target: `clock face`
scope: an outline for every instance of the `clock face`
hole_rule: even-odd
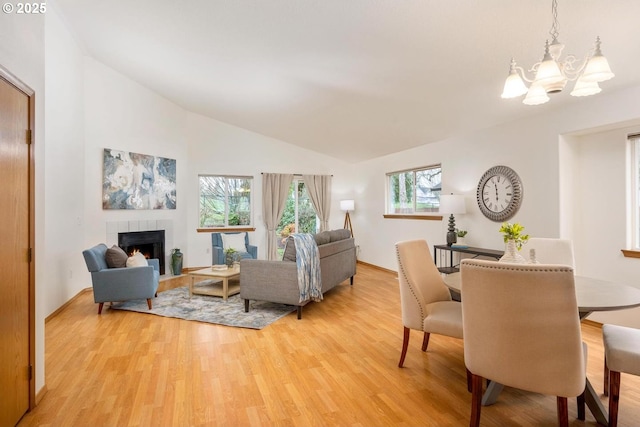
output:
[[[505,166],[494,166],[487,171],[482,177],[479,182],[477,190],[477,202],[480,209],[485,216],[493,221],[502,222],[512,217],[519,209],[522,199],[522,185],[519,177],[513,170]]]

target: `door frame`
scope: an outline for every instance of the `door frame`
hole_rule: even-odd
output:
[[[29,282],[29,300],[28,304],[29,308],[29,363],[31,367],[29,382],[29,410],[33,410],[37,404],[36,400],[35,381],[36,376],[35,341],[35,274],[36,270],[35,266],[36,262],[35,255],[35,151],[34,147],[35,141],[35,91],[23,82],[0,64],[0,79],[4,80],[26,95],[29,100],[29,128],[31,131],[31,140],[29,146],[29,242],[30,249]],[[47,390],[44,386],[42,390]]]

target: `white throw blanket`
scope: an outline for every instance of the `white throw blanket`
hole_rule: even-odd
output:
[[[317,302],[323,300],[319,254],[318,248],[314,238],[311,234],[292,234],[296,251],[296,258],[298,281],[300,296],[299,302],[302,303],[311,300]]]

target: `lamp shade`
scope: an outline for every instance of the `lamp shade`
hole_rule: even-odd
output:
[[[464,196],[460,195],[440,195],[440,205],[439,209],[440,213],[458,214],[462,214],[466,213],[466,209],[465,200]]]
[[[340,209],[343,211],[354,211],[355,205],[354,200],[341,200],[340,203]]]

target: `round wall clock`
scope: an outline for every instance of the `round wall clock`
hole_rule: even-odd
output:
[[[482,213],[489,219],[493,221],[500,222],[505,221],[513,217],[520,207],[523,195],[523,189],[521,181],[516,172],[510,168],[505,166],[494,166],[485,172],[478,183],[477,192],[477,203]]]

